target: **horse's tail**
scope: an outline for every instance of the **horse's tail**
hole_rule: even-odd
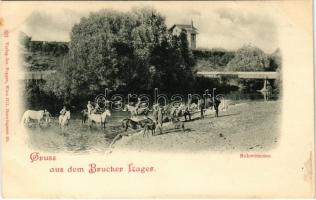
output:
[[[60,127],[62,124],[63,117],[62,119],[61,114],[58,118],[58,123]]]
[[[128,119],[123,119],[122,123],[122,127],[125,128],[126,128],[127,122]]]
[[[130,119],[126,118],[128,119],[124,119],[122,122],[122,126],[124,130],[125,129],[126,132],[129,127],[128,123],[130,122]]]

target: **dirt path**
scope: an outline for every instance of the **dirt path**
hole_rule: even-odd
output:
[[[257,151],[268,150],[277,145],[279,135],[278,131],[281,113],[280,114],[281,104],[279,101],[271,101],[269,102],[257,101],[234,105],[230,107],[227,112],[220,112],[220,116],[216,119],[212,113],[200,120],[197,113],[192,121],[185,123],[185,130],[175,130],[170,124],[163,127],[163,133],[155,136],[143,137],[142,131],[131,136],[125,136],[114,145],[114,149],[126,149],[140,151],[200,151],[204,150],[221,151]]]

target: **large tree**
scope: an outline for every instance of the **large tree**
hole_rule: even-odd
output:
[[[165,90],[169,90],[173,91],[182,89],[190,83],[193,79],[191,68],[194,66],[194,60],[192,54],[188,47],[186,38],[182,33],[179,37],[170,35],[165,24],[165,18],[154,9],[142,8],[125,13],[109,10],[103,10],[99,12],[90,14],[89,17],[82,18],[80,22],[74,26],[71,32],[71,37],[69,57],[65,62],[64,68],[59,69],[59,73],[49,79],[47,83],[46,90],[54,93],[58,96],[64,96],[67,101],[80,96],[92,97],[103,91],[105,87],[115,90],[124,91],[145,92],[157,87]]]

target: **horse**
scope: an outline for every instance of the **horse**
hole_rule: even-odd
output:
[[[67,127],[70,119],[70,111],[65,111],[67,112],[63,115],[60,115],[59,118],[59,125],[62,130],[63,133],[65,129],[65,127],[66,125]]]
[[[148,131],[151,130],[152,134],[153,137],[155,134],[156,127],[156,123],[152,120],[149,118],[147,118],[151,120],[149,120],[144,122],[144,131],[143,136],[144,138],[145,134],[146,134],[148,138]]]
[[[81,112],[82,116],[81,117],[82,121],[81,119],[82,124],[86,124],[85,123],[87,120],[89,116],[88,110],[87,109],[83,109]]]
[[[198,110],[198,104],[194,103],[191,103],[189,107],[190,110]]]
[[[140,126],[142,128],[144,128],[145,124],[150,120],[150,122],[152,122],[154,121],[149,118],[142,119],[138,121],[133,120],[130,118],[125,118],[127,119],[123,119],[122,123],[122,127],[127,131],[128,128],[136,129]]]
[[[138,127],[136,126],[140,124],[139,123],[130,119],[131,118],[127,118],[122,120],[122,126],[124,130],[125,128],[125,133],[130,126],[132,129],[136,129]]]
[[[90,128],[92,128],[92,124],[95,123],[99,123],[101,124],[101,128],[104,128],[105,130],[105,121],[107,116],[109,116],[110,118],[111,114],[110,111],[106,109],[105,110],[103,113],[99,114],[91,113],[88,117],[88,118],[90,122]]]
[[[135,108],[137,107],[126,104],[123,110],[124,111],[128,111],[130,112],[132,116],[142,115],[142,114],[146,116],[148,115],[149,111],[150,110],[146,107],[141,107],[137,109]],[[142,104],[143,106],[146,104]]]
[[[184,124],[181,120],[180,122],[180,117],[184,116],[185,112],[186,114],[185,107],[183,104],[181,104],[177,106],[172,106],[170,105],[167,107],[165,109],[166,116],[169,121],[173,124],[175,129],[179,129],[181,126],[184,131]]]
[[[21,124],[28,124],[32,118],[32,120],[37,120],[38,125],[40,126],[40,123],[44,116],[44,110],[35,111],[33,110],[28,110],[24,112],[21,122]]]

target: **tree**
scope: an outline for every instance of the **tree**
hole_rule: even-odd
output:
[[[269,55],[270,64],[269,71],[280,71],[281,67],[281,54],[280,49],[276,49],[271,55]]]
[[[148,89],[149,66],[150,55],[155,46],[159,45],[164,37],[166,37],[166,27],[164,19],[161,15],[154,10],[141,8],[143,9],[135,9],[127,13],[105,10],[91,14],[88,18],[84,18],[72,29],[70,49],[70,53],[74,66],[71,71],[74,82],[72,84],[74,88],[79,88],[86,84],[85,94],[94,94],[103,88],[108,87],[114,90],[124,89],[127,90],[132,86],[139,89]]]
[[[268,57],[262,50],[257,47],[250,45],[246,45],[236,51],[235,56],[227,65],[227,70],[232,71],[265,71],[269,68],[270,64]]]
[[[188,85],[192,82],[193,76],[191,68],[194,66],[194,60],[192,54],[188,47],[187,41],[183,35],[179,37],[171,36],[168,31],[165,22],[165,18],[153,9],[141,8],[125,13],[109,10],[104,10],[95,13],[91,13],[89,17],[82,18],[80,22],[73,27],[71,33],[71,41],[69,47],[69,56],[65,60],[64,68],[60,68],[58,73],[49,79],[45,88],[46,91],[52,93],[61,98],[64,97],[67,102],[84,96],[89,98],[95,96],[107,87],[114,91],[126,92],[130,91],[137,92],[144,92],[151,91],[155,87],[168,90],[183,90],[183,86]]]

